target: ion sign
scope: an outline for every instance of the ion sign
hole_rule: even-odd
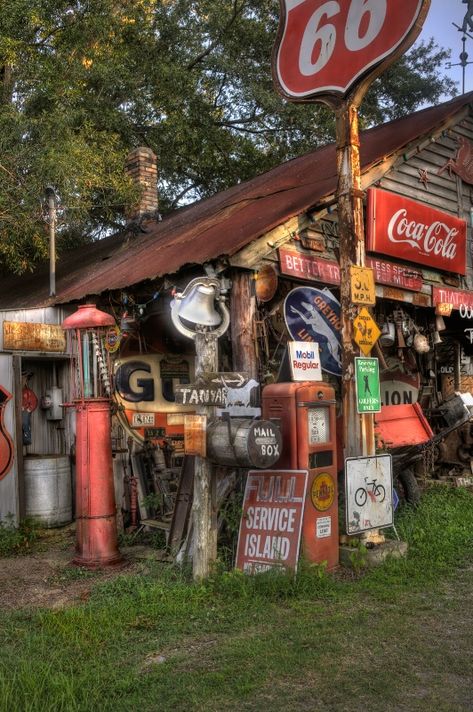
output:
[[[396,55],[415,39],[430,4],[430,0],[299,0],[280,0],[281,14],[278,37],[273,54],[273,77],[278,90],[287,98],[294,101],[304,101],[321,97],[344,97],[366,73],[394,59]]]

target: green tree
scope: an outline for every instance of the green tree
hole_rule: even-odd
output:
[[[270,69],[271,49],[277,26],[277,0],[17,0],[3,0],[0,25],[0,265],[21,273],[46,256],[48,228],[45,221],[44,188],[53,184],[60,199],[59,249],[100,237],[123,224],[123,206],[137,195],[123,172],[125,156],[135,145],[149,145],[158,155],[160,179],[160,208],[164,213],[187,201],[202,198],[333,139],[333,118],[331,112],[319,105],[295,105],[281,99],[273,88]],[[448,54],[432,44],[415,48],[374,84],[362,107],[361,122],[364,127],[402,114],[453,92],[452,82],[437,73]]]

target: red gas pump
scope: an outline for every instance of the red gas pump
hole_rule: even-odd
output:
[[[338,500],[337,473],[335,392],[331,386],[322,382],[294,382],[267,385],[263,390],[263,418],[268,419],[278,419],[283,439],[282,454],[274,468],[309,471],[307,494],[304,509],[302,536],[302,552],[309,561],[320,563],[326,560],[329,570],[338,565],[339,556]]]

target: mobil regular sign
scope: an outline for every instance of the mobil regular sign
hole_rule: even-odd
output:
[[[325,95],[343,96],[370,71],[389,61],[398,52],[405,48],[413,39],[429,6],[429,0],[280,0],[281,16],[278,35],[273,56],[273,75],[277,87],[282,94],[293,101],[301,101]]]
[[[373,188],[368,190],[367,238],[367,249],[376,252],[437,269],[465,275],[466,271],[466,221],[444,212],[405,197],[382,190]]]
[[[303,512],[306,494],[308,471],[271,471],[250,471],[247,478],[240,527],[236,563],[236,567],[248,573],[258,573],[273,568],[296,569],[300,545]]]

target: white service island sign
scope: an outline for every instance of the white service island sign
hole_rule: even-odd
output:
[[[345,462],[346,523],[346,533],[351,535],[372,529],[388,527],[393,525],[393,498],[392,459],[390,454],[377,455],[379,456],[346,458]]]
[[[288,344],[291,373],[293,381],[321,381],[322,377],[321,364],[319,352],[319,345],[317,342],[297,341],[289,341]]]

